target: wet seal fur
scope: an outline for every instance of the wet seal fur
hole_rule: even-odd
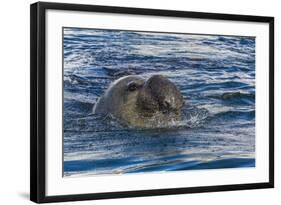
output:
[[[181,119],[181,112],[184,102],[182,95],[175,85],[165,77],[161,75],[154,75],[147,79],[141,76],[135,75],[130,75],[120,78],[113,82],[105,92],[98,100],[93,109],[94,114],[111,115],[116,118],[122,123],[130,127],[143,128],[165,127]]]

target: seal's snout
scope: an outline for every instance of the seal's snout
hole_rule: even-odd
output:
[[[183,104],[184,103],[183,98],[180,92],[175,85],[169,80],[163,76],[161,75],[154,75],[148,79],[145,85],[146,89],[148,89],[154,99],[157,101],[159,106],[159,110],[163,112],[164,113],[166,113],[174,111],[178,111],[182,108]]]
[[[165,99],[162,103],[160,100],[159,105],[160,111],[164,112],[162,113],[167,113],[171,111],[176,111],[177,109],[176,105],[174,104],[176,103],[174,103],[169,100]]]
[[[169,102],[165,100],[163,101],[165,102],[160,102],[159,105],[159,110],[163,113],[168,113],[173,110],[175,109],[172,109],[172,104]]]
[[[164,103],[163,101],[162,106],[163,108],[168,110],[169,109],[172,107],[171,104],[172,106],[171,102],[170,102],[166,100],[164,100]]]

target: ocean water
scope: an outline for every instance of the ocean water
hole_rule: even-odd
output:
[[[255,37],[208,35],[159,33],[90,29],[64,28],[64,34],[64,125],[64,157],[63,162],[64,176],[78,176],[106,174],[117,174],[158,171],[169,171],[205,169],[234,168],[255,167]],[[183,110],[184,116],[183,120],[172,124],[168,127],[161,127],[153,129],[137,129],[121,126],[116,119],[94,115],[92,111],[94,104],[112,82],[118,78],[131,74],[135,74],[147,77],[154,74],[162,74],[171,80],[180,90],[186,103]]]

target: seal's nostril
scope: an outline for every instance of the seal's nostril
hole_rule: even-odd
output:
[[[171,108],[170,107],[170,103],[169,102],[165,100],[163,103],[164,107],[167,109]]]
[[[169,111],[171,108],[171,104],[166,100],[164,100],[160,105],[160,110],[164,113],[170,112]]]

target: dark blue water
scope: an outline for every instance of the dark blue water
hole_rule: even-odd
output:
[[[175,34],[156,33],[66,28],[64,32],[64,176],[145,172],[227,168],[250,167],[255,166],[255,37],[245,37]],[[131,128],[122,127],[116,120],[93,115],[92,108],[98,98],[102,95],[109,84],[120,77],[132,74],[142,75],[146,77],[157,73],[164,75],[177,85],[186,102],[184,109],[184,119],[164,128],[138,130]]]

